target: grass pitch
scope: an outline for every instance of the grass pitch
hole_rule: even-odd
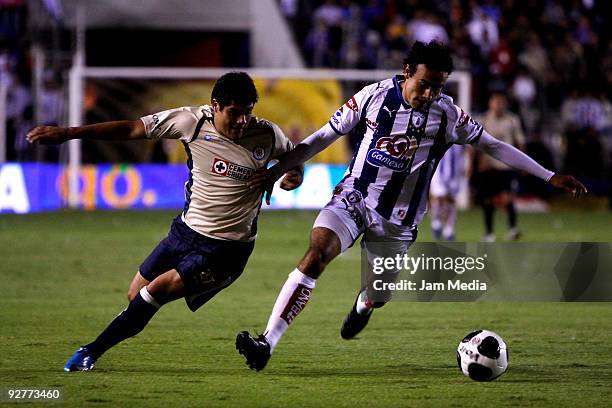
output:
[[[93,373],[63,373],[62,366],[79,345],[91,341],[126,304],[125,293],[133,274],[155,244],[165,236],[174,212],[67,212],[24,216],[0,215],[0,273],[3,291],[0,297],[0,388],[62,388],[62,405],[75,407],[158,406],[204,407],[229,406],[413,407],[532,406],[609,406],[612,398],[612,305],[607,303],[417,303],[393,302],[376,312],[367,329],[354,341],[343,341],[339,335],[340,324],[350,308],[359,284],[359,252],[353,249],[333,262],[318,282],[310,304],[288,330],[263,373],[250,372],[234,349],[234,337],[239,330],[262,330],[282,282],[304,252],[315,212],[266,212],[261,217],[257,246],[242,278],[195,314],[190,312],[181,300],[164,307],[141,334],[116,346],[100,359]],[[612,216],[603,212],[567,210],[544,215],[521,215],[520,221],[526,241],[612,241]],[[459,339],[477,327],[491,329],[504,336],[510,351],[510,371],[493,383],[476,383],[459,374],[454,356]],[[458,239],[475,241],[483,234],[479,211],[470,211],[459,215]],[[419,240],[429,240],[428,228],[424,223]]]

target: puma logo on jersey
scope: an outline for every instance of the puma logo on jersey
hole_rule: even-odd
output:
[[[397,111],[397,109],[391,110],[386,106],[385,107],[384,105],[382,109],[387,111],[389,115],[390,116],[392,117]]]

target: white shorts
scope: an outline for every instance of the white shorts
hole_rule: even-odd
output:
[[[442,172],[436,171],[431,179],[430,188],[429,192],[431,196],[436,197],[444,197],[446,196],[455,197],[458,195],[460,188],[460,182],[459,177],[445,177],[440,174]]]
[[[403,255],[416,238],[417,232],[416,226],[410,227],[392,224],[381,216],[374,210],[367,207],[360,192],[350,189],[345,189],[334,195],[331,200],[320,212],[312,228],[323,227],[333,230],[339,237],[341,244],[341,252],[345,251],[352,246],[359,236],[363,234],[361,245],[367,252],[370,260],[373,256],[382,257],[394,256],[398,254]]]

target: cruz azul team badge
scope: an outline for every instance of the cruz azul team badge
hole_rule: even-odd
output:
[[[406,170],[415,151],[418,146],[418,144],[415,138],[410,139],[407,135],[399,135],[392,137],[382,137],[377,142],[375,148],[369,150],[366,159],[369,164],[379,167],[385,167],[395,171],[401,172]]]
[[[211,171],[215,174],[228,177],[233,179],[242,181],[246,181],[252,177],[254,170],[250,168],[233,163],[226,160],[215,158],[212,165]]]
[[[253,156],[256,160],[262,160],[265,156],[265,150],[263,147],[259,146],[258,146],[254,148],[252,152]]]

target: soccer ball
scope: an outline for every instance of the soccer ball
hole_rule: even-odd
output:
[[[503,339],[494,332],[486,330],[478,330],[468,334],[460,343],[457,350],[457,361],[460,371],[465,375],[476,381],[491,381],[499,377],[507,370],[508,364],[508,349]]]

